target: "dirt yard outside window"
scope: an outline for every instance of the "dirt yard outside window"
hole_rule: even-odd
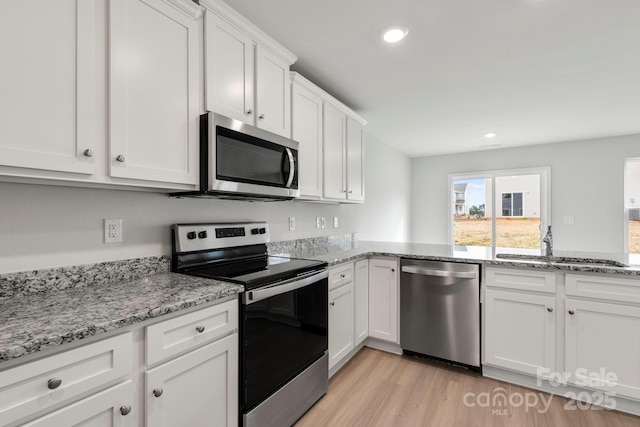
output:
[[[539,219],[519,218],[496,218],[496,247],[520,248],[539,249],[540,245]],[[469,246],[491,246],[491,218],[468,218],[456,215],[454,219],[454,244]],[[629,221],[629,253],[640,254],[640,221]]]
[[[496,247],[540,249],[540,233],[539,229],[540,221],[538,218],[496,218]],[[467,218],[455,215],[454,218],[454,245],[477,246],[492,246],[491,237],[491,218]]]

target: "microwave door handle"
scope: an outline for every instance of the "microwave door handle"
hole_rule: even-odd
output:
[[[287,188],[291,187],[294,178],[295,172],[295,161],[291,149],[287,147],[285,147],[289,162],[289,176],[287,182],[285,186]]]

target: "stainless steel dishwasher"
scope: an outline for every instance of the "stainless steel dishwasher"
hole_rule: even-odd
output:
[[[416,353],[450,361],[480,369],[480,336],[479,265],[470,264],[402,259],[400,281],[400,345],[405,352]]]

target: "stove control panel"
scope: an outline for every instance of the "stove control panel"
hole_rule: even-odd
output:
[[[256,223],[196,224],[177,224],[173,225],[172,230],[174,237],[174,251],[179,253],[196,251],[217,249],[230,247],[251,245],[256,244],[263,244],[269,242],[269,232],[267,223],[261,222]]]

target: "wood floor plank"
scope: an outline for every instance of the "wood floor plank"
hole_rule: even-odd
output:
[[[440,427],[444,426],[511,427],[599,427],[603,426],[626,427],[640,427],[640,418],[616,411],[603,410],[596,407],[585,409],[566,410],[572,406],[568,399],[483,377],[476,373],[415,357],[396,355],[365,347],[352,358],[331,380],[327,394],[296,423],[296,427],[414,427],[425,426]],[[519,404],[519,395],[524,401],[529,398],[529,404]],[[503,395],[503,401],[496,398]]]

